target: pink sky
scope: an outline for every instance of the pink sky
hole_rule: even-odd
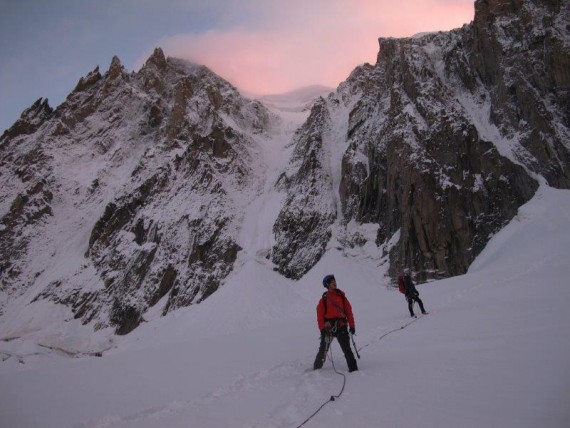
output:
[[[228,30],[215,29],[199,35],[181,34],[162,39],[159,44],[168,56],[184,58],[207,66],[242,90],[257,94],[278,93],[313,84],[319,84],[335,87],[346,78],[357,65],[367,62],[374,63],[378,52],[378,37],[406,37],[421,32],[450,30],[472,21],[474,13],[474,0],[291,0],[285,1],[251,0],[246,3],[254,16],[242,27],[235,26]]]

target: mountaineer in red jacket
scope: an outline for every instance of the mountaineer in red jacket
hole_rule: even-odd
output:
[[[357,364],[351,348],[349,334],[355,334],[355,324],[351,306],[343,291],[339,290],[336,285],[336,281],[334,275],[326,275],[323,280],[323,286],[328,289],[323,295],[317,306],[317,316],[318,326],[321,333],[320,346],[314,364],[314,370],[322,368],[329,348],[333,338],[336,337],[346,358],[349,372],[358,370]]]

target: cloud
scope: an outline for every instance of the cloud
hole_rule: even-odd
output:
[[[458,27],[471,21],[473,17],[473,0],[418,0],[414,1],[370,0],[351,1],[341,0],[290,0],[286,3],[256,0],[242,3],[240,14],[248,16],[247,22],[237,20],[232,28],[210,30],[201,34],[180,34],[162,39],[158,43],[168,56],[183,58],[206,65],[241,89],[258,94],[277,93],[312,84],[320,84],[335,87],[348,76],[357,65],[367,62],[374,63],[378,52],[378,37],[403,37],[426,31],[443,31]],[[226,17],[231,14],[231,10],[225,10]],[[243,7],[248,8],[248,14],[244,14]]]

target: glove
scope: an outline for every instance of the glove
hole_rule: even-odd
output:
[[[355,335],[355,328],[353,327],[352,326],[349,330],[350,334]]]

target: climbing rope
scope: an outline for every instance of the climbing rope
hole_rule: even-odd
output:
[[[341,390],[337,395],[333,395],[326,401],[311,415],[303,422],[296,428],[300,428],[304,425],[311,419],[319,413],[324,407],[324,406],[333,401],[334,401],[341,396],[345,388],[346,382],[346,376],[344,373],[337,371],[334,361],[332,351],[330,345],[332,341],[332,335],[327,347],[327,354],[332,364],[334,372],[343,377],[343,381]]]
[[[334,372],[344,377],[342,387],[340,391],[337,395],[333,395],[325,402],[312,414],[303,422],[296,428],[299,428],[306,424],[310,420],[314,417],[329,403],[335,400],[341,396],[344,390],[346,383],[346,375],[343,373],[338,371],[335,366],[334,361],[330,347],[330,341],[327,349],[327,354],[332,364]],[[380,336],[376,342],[380,341],[387,336],[393,333],[404,329],[410,325],[418,320],[418,318],[414,318],[413,320]],[[357,352],[369,346],[372,343],[368,343],[360,348],[356,349],[355,345],[355,351]],[[332,337],[331,340],[332,343]]]
[[[404,329],[410,325],[418,320],[419,318],[415,317],[417,318],[414,318],[409,322],[384,334],[385,335],[380,336],[376,342],[378,342],[387,336],[393,333]],[[366,347],[370,346],[371,342],[365,345],[358,349],[359,351]]]

